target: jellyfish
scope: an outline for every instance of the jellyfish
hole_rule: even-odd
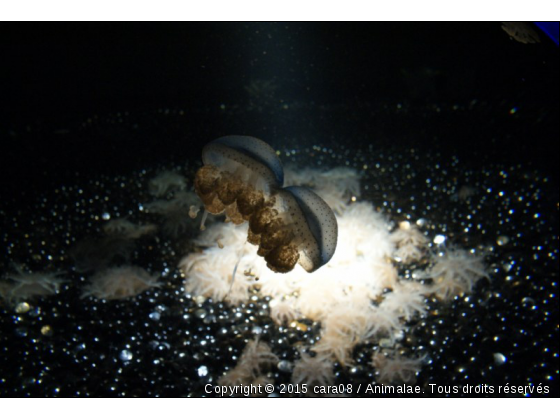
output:
[[[225,212],[227,221],[237,224],[248,222],[248,242],[258,247],[257,254],[265,259],[269,268],[275,272],[288,273],[298,262],[307,272],[312,272],[329,262],[335,251],[338,234],[337,221],[331,208],[317,195],[307,188],[294,186],[283,188],[283,171],[281,163],[274,150],[266,143],[256,138],[243,136],[226,136],[218,139],[208,144],[203,150],[203,167],[198,170],[195,179],[195,190],[205,205],[205,213],[220,214]]]
[[[207,213],[218,214],[225,212],[229,220],[236,224],[249,220],[250,216],[277,190],[282,186],[284,177],[282,165],[275,152],[268,144],[254,137],[242,136],[225,136],[217,139],[205,146],[202,153],[202,157],[204,165],[197,173],[195,179],[195,191],[202,200],[206,210],[203,218],[202,227]]]

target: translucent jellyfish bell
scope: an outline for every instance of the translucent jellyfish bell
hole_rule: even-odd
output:
[[[203,150],[203,158],[204,166],[197,172],[195,180],[195,190],[204,203],[206,211],[215,214],[226,213],[228,221],[238,224],[249,221],[248,242],[258,246],[257,253],[266,259],[268,268],[274,271],[284,273],[291,271],[298,262],[307,272],[313,272],[330,260],[336,249],[338,230],[336,219],[330,207],[318,196],[309,189],[301,187],[281,188],[283,183],[283,168],[273,148],[262,141],[252,137],[240,136],[226,136],[218,139],[208,144]]]

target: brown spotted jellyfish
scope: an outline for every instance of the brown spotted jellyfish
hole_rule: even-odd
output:
[[[225,136],[212,141],[204,147],[202,154],[203,166],[198,170],[195,179],[195,191],[204,203],[205,209],[202,226],[208,213],[215,215],[225,213],[226,220],[237,225],[248,222],[248,242],[259,247],[257,254],[265,259],[269,268],[275,272],[288,273],[298,262],[307,272],[313,272],[328,262],[334,254],[337,244],[338,230],[337,221],[331,208],[316,194],[307,188],[294,186],[283,188],[284,177],[282,165],[274,149],[262,140],[247,136]]]

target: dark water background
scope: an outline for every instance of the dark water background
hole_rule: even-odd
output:
[[[184,24],[142,23],[61,23],[57,24],[1,24],[0,29],[0,102],[1,176],[12,181],[2,184],[2,191],[13,192],[52,181],[59,182],[75,172],[96,172],[100,166],[119,172],[172,156],[179,161],[198,155],[201,145],[214,138],[229,133],[252,134],[275,145],[319,139],[322,143],[348,141],[357,143],[418,145],[476,161],[482,158],[552,168],[557,164],[559,129],[558,49],[543,35],[540,43],[527,45],[511,40],[498,23],[206,23]],[[132,133],[116,124],[106,123],[106,117],[127,112],[125,119],[140,128]],[[184,119],[153,115],[159,110],[184,110]],[[266,84],[260,97],[249,94],[247,87],[254,83]],[[82,122],[97,117],[94,124],[84,127]],[[557,170],[549,172],[557,182]]]

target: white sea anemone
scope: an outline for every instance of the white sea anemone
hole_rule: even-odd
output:
[[[157,197],[161,197],[165,196],[169,192],[179,191],[185,189],[187,185],[187,181],[185,177],[176,172],[169,171],[165,171],[160,173],[155,177],[149,181],[148,187],[149,193]]]
[[[431,292],[429,288],[419,283],[409,282],[401,282],[395,284],[391,293],[388,293],[385,297],[381,305],[383,309],[393,313],[399,314],[399,316],[403,316],[405,320],[410,320],[420,315],[425,314],[426,310],[425,295]]]
[[[90,280],[89,284],[85,286],[81,298],[92,296],[98,299],[115,300],[133,297],[151,288],[162,286],[158,281],[158,276],[152,276],[145,270],[139,267],[133,266],[120,266],[122,267],[110,268],[94,275]]]
[[[380,213],[375,211],[372,205],[366,202],[358,202],[352,204],[337,218],[339,229],[339,244],[336,252],[332,260],[332,264],[354,264],[356,260],[361,258],[370,261],[378,261],[391,256],[394,251],[394,244],[390,239],[388,231],[390,224],[386,218]]]
[[[239,363],[249,366],[252,371],[258,376],[263,373],[263,369],[266,369],[277,363],[279,359],[271,350],[268,344],[257,339],[253,340],[249,340],[242,353]]]
[[[205,230],[195,242],[198,246],[207,248],[199,252],[189,254],[180,261],[179,266],[186,279],[185,284],[186,291],[195,296],[202,296],[211,298],[215,301],[225,300],[233,305],[249,300],[249,289],[255,282],[255,275],[251,274],[254,266],[260,264],[262,259],[258,258],[255,253],[256,249],[253,245],[246,243],[247,226],[229,224],[216,224]],[[235,270],[235,279],[232,278]]]
[[[298,266],[286,274],[275,273],[268,269],[264,260],[256,255],[256,247],[246,242],[247,226],[228,223],[217,223],[211,226],[193,242],[201,249],[184,257],[179,266],[186,277],[185,288],[188,293],[234,304],[247,302],[252,292],[271,297],[270,314],[275,323],[283,325],[300,318],[307,318],[321,323],[320,339],[310,349],[318,354],[314,361],[324,363],[337,361],[344,366],[353,365],[352,352],[357,344],[368,342],[396,345],[406,330],[406,322],[425,315],[427,308],[426,296],[433,293],[446,297],[456,293],[457,283],[467,292],[479,277],[486,275],[486,270],[480,258],[462,251],[449,251],[437,257],[425,277],[433,278],[433,284],[427,285],[409,280],[399,279],[395,260],[408,264],[433,257],[427,250],[427,239],[416,226],[402,225],[392,233],[393,224],[386,216],[376,211],[371,203],[350,200],[340,207],[337,217],[339,229],[337,251],[327,264],[310,274]],[[314,185],[320,190],[321,182],[326,182],[317,172],[303,170],[290,176],[287,183]],[[351,181],[343,191],[355,193],[360,184]],[[232,286],[232,275],[237,265],[236,276]],[[237,379],[244,375],[239,367]],[[403,372],[399,378],[407,379]]]
[[[380,352],[376,352],[372,358],[372,362],[377,371],[377,381],[384,384],[412,384],[416,382],[416,377],[420,371],[423,363],[425,361],[425,357],[413,358],[408,358],[394,352],[390,355],[386,355]]]
[[[448,300],[463,293],[470,293],[475,283],[482,278],[488,278],[489,274],[488,270],[484,263],[482,256],[460,249],[448,249],[443,252],[435,256],[433,266],[426,272],[426,277],[433,279],[432,291],[439,298],[443,300]]]
[[[425,254],[428,242],[428,238],[415,226],[406,221],[402,221],[397,229],[390,236],[392,242],[396,245],[396,250],[394,254],[396,260],[408,264],[420,261]]]
[[[355,345],[369,338],[371,334],[373,318],[375,311],[367,298],[361,301],[355,302],[351,300],[342,301],[330,308],[329,312],[322,321],[321,338],[318,343],[313,346],[312,350],[316,352],[323,357],[329,357],[336,360],[343,366],[352,364],[352,359],[351,354]]]
[[[308,389],[311,389],[315,386],[322,386],[334,384],[334,373],[331,359],[327,357],[323,357],[319,355],[313,357],[307,353],[300,351],[300,358],[295,362],[291,380],[292,384],[304,384],[308,385]]]
[[[270,310],[270,315],[274,322],[278,325],[284,325],[288,324],[292,321],[297,319],[300,315],[296,308],[294,301],[293,303],[294,298],[287,298],[285,299],[275,299],[271,300],[269,304]]]
[[[28,300],[33,300],[39,297],[52,295],[58,292],[60,285],[66,281],[58,277],[63,273],[57,272],[52,273],[42,272],[25,272],[17,266],[16,273],[12,273],[5,276],[8,281],[0,282],[0,297],[9,304],[12,304]]]
[[[331,360],[331,362],[338,361],[343,366],[351,366],[353,362],[352,356],[352,352],[357,342],[351,339],[352,337],[345,334],[340,334],[335,332],[322,334],[321,340],[311,348],[319,357]]]
[[[262,295],[278,298],[291,295],[293,293],[300,287],[300,277],[306,275],[300,270],[304,270],[299,266],[294,267],[295,273],[282,274],[278,273],[266,273],[265,264],[256,264],[255,268],[262,277],[259,278],[260,291]],[[299,276],[295,274],[299,272]]]
[[[368,324],[367,338],[373,338],[377,340],[383,339],[388,339],[392,343],[396,342],[397,333],[402,330],[403,327],[399,319],[399,313],[381,305],[378,307],[373,309],[368,319],[369,323]]]
[[[338,226],[338,250],[327,264],[310,274],[298,266],[286,274],[275,273],[268,269],[264,260],[256,255],[257,248],[247,242],[247,226],[219,223],[212,225],[195,240],[194,244],[201,249],[184,257],[179,266],[185,276],[185,288],[188,293],[234,304],[248,301],[252,293],[270,297],[270,315],[276,324],[296,328],[300,318],[305,318],[321,323],[320,338],[309,349],[317,354],[313,358],[305,352],[296,363],[292,379],[294,383],[330,384],[333,380],[332,363],[337,362],[344,366],[353,366],[353,352],[357,344],[370,343],[384,348],[397,346],[407,330],[407,322],[426,315],[427,309],[426,296],[434,293],[441,298],[448,299],[458,293],[470,291],[477,280],[488,275],[481,257],[459,250],[448,250],[438,256],[428,253],[428,239],[419,229],[408,222],[402,223],[393,231],[394,224],[370,203],[356,201],[359,191],[359,177],[354,170],[331,171],[325,174],[313,170],[287,171],[286,184],[311,186],[335,209]],[[410,359],[393,352],[388,355],[377,352],[374,361],[380,383],[409,383],[413,381],[425,358]],[[259,368],[252,367],[243,356],[237,366],[219,381],[224,384],[250,383],[265,378]],[[398,277],[397,267],[433,260],[423,278],[432,278],[434,282],[426,284]],[[234,270],[237,274],[232,285]]]
[[[236,366],[218,380],[219,386],[231,386],[270,383],[264,375],[267,369],[278,362],[278,357],[273,353],[267,344],[257,339],[248,342],[243,351]]]
[[[307,318],[314,320],[322,320],[329,312],[331,307],[335,305],[340,298],[344,296],[344,288],[343,279],[332,275],[323,276],[317,275],[311,275],[308,279],[299,282],[300,286],[299,291],[299,297],[296,303],[299,311]]]
[[[190,229],[194,230],[197,224],[190,216],[192,212],[191,207],[199,207],[201,203],[197,195],[192,192],[180,191],[176,193],[174,198],[170,200],[157,200],[153,202],[145,204],[144,208],[146,212],[156,214],[163,218],[163,231],[167,234],[175,237],[185,232]]]
[[[384,216],[374,210],[370,203],[350,203],[338,217],[339,239],[337,251],[329,263],[313,273],[308,273],[299,266],[287,274],[274,273],[267,268],[263,260],[256,255],[256,248],[246,241],[247,226],[242,225],[236,226],[230,223],[218,223],[211,226],[195,240],[195,245],[204,248],[199,252],[191,253],[178,264],[185,276],[185,288],[188,293],[234,304],[248,301],[253,286],[259,284],[259,294],[271,296],[271,317],[280,325],[301,316],[322,323],[321,339],[313,348],[318,354],[347,365],[352,363],[352,351],[355,345],[366,340],[386,338],[394,341],[397,332],[402,329],[400,318],[407,319],[422,312],[417,305],[423,301],[407,286],[399,287],[396,268],[389,262],[395,246],[390,237],[390,224]],[[372,301],[378,300],[385,288],[406,292],[406,300],[403,296],[404,310],[397,310],[389,305],[394,298],[390,299],[386,305],[376,308],[372,306]],[[236,278],[232,285],[232,274],[237,264]]]

